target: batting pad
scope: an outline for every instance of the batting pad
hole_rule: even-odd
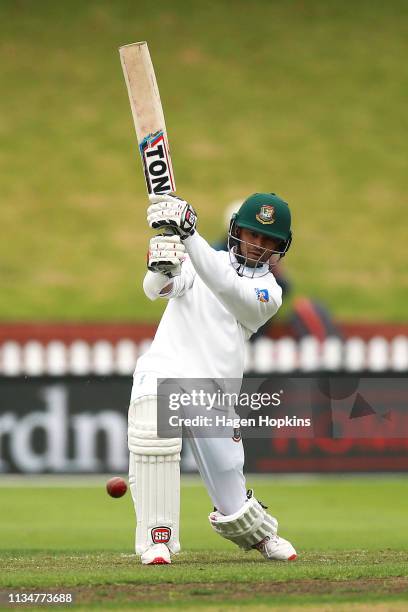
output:
[[[128,428],[128,444],[130,453],[129,470],[129,483],[134,504],[137,520],[135,547],[137,554],[141,554],[152,544],[165,543],[173,554],[180,550],[179,535],[180,481],[180,462],[181,438],[161,439],[157,437],[157,396],[144,396],[132,402],[129,409]]]
[[[216,532],[223,537],[233,542],[243,549],[248,550],[260,543],[267,536],[276,535],[278,527],[278,523],[276,519],[268,514],[258,501],[253,497],[247,500],[242,508],[234,514],[226,516],[217,511],[212,512],[209,516],[209,520],[211,525]]]

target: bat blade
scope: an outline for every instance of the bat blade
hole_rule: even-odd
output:
[[[163,194],[175,192],[176,188],[162,105],[153,66],[146,41],[121,46],[119,50],[122,67],[127,88],[135,127],[139,150],[141,155],[143,167],[147,188],[149,194]]]

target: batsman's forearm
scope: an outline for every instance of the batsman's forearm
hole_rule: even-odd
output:
[[[181,296],[193,286],[195,273],[190,261],[184,261],[181,267],[181,274],[170,279],[163,272],[155,272],[148,270],[143,282],[143,288],[146,296],[153,301],[159,298],[164,298],[169,299]]]
[[[153,301],[160,297],[165,297],[172,291],[173,285],[172,281],[164,274],[160,272],[153,272],[149,270],[146,274],[143,283],[143,287],[145,295],[151,300]]]
[[[264,303],[257,300],[253,283],[247,279],[239,277],[233,267],[219,252],[214,250],[196,231],[195,234],[184,240],[185,246],[196,272],[207,286],[235,318],[243,325],[253,331],[257,329],[276,313],[281,304],[281,288],[276,284],[270,286],[270,300]]]

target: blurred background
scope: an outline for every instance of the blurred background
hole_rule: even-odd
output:
[[[174,2],[86,0],[2,0],[0,7],[0,194],[0,275],[0,472],[126,472],[126,413],[135,360],[148,347],[165,303],[148,301],[141,290],[149,232],[145,221],[146,193],[118,51],[120,44],[148,40],[164,107],[179,195],[191,202],[199,213],[199,232],[220,249],[227,231],[226,211],[255,191],[275,191],[290,203],[294,222],[294,243],[278,272],[286,301],[278,317],[247,346],[247,375],[338,373],[405,376],[408,370],[408,347],[406,239],[408,177],[406,155],[408,76],[408,4],[404,1],[359,0],[353,3],[321,0]],[[328,471],[407,470],[406,439],[397,439],[323,443],[317,438],[309,443],[268,440],[247,458],[253,471]],[[182,464],[186,471],[195,469],[186,449]]]

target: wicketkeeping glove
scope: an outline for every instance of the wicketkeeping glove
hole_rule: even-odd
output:
[[[181,265],[186,256],[185,253],[185,248],[178,235],[167,236],[163,235],[157,235],[150,239],[147,261],[148,269],[154,272],[161,272],[165,274],[170,278],[179,275],[181,271]]]
[[[171,195],[149,195],[150,205],[147,211],[147,219],[148,223],[151,228],[163,230],[167,229],[171,229],[183,239],[194,233],[197,220],[197,216],[192,206],[182,199]]]

